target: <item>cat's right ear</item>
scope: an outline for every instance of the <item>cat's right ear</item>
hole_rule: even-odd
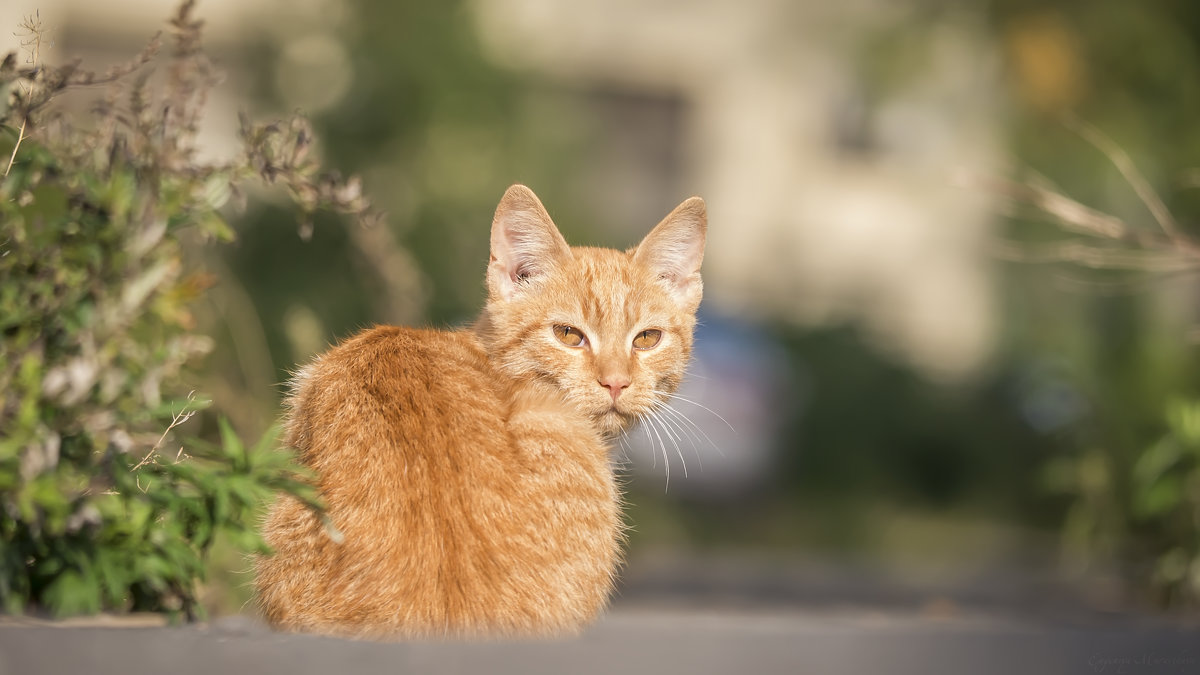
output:
[[[491,253],[487,276],[489,295],[509,300],[524,281],[544,275],[561,262],[572,257],[570,248],[547,213],[537,196],[527,187],[517,184],[508,188],[497,207],[491,229]]]
[[[704,253],[707,227],[707,212],[705,203],[700,197],[692,197],[680,204],[650,232],[633,252],[634,260],[648,266],[670,289],[677,300],[694,308],[699,305],[702,293],[700,268]]]

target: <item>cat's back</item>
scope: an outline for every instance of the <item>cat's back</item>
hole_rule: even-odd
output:
[[[343,452],[361,453],[372,448],[418,448],[430,443],[441,444],[453,437],[471,438],[474,444],[500,433],[506,411],[485,353],[471,333],[379,325],[348,339],[297,372],[287,404],[285,443],[299,451],[304,462],[322,471]],[[358,444],[345,444],[347,438],[357,438]]]

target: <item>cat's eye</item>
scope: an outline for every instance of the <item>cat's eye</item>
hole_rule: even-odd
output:
[[[578,347],[583,346],[586,342],[586,338],[580,330],[574,327],[565,325],[554,325],[553,331],[558,340],[564,345],[572,347]]]
[[[644,350],[653,348],[658,344],[662,336],[662,331],[658,329],[647,329],[638,333],[633,340],[633,344],[634,348]]]

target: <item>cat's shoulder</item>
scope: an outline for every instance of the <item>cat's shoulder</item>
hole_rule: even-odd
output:
[[[478,339],[469,331],[451,331],[402,326],[380,325],[362,331],[343,341],[319,357],[313,365],[319,370],[334,371],[350,375],[391,376],[466,370],[481,370],[487,368],[487,356]]]
[[[316,451],[324,458],[337,455],[328,444],[316,450],[313,439],[320,435],[384,425],[408,438],[419,438],[430,429],[439,429],[443,436],[461,434],[463,425],[448,427],[428,422],[458,411],[470,411],[463,419],[471,419],[476,426],[493,424],[480,433],[495,433],[504,411],[503,392],[497,387],[485,353],[476,338],[466,332],[392,326],[375,326],[344,340],[293,373],[285,401],[287,443],[310,452],[306,461],[318,462]]]
[[[365,329],[342,341],[328,353],[345,358],[360,354],[382,355],[389,354],[419,353],[428,351],[449,350],[452,356],[458,353],[482,353],[482,346],[472,333],[465,331],[446,330],[388,325],[377,325],[370,328]]]

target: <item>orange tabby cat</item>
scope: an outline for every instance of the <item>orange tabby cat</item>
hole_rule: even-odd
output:
[[[363,331],[299,370],[289,399],[285,440],[317,474],[333,532],[295,499],[280,499],[267,518],[263,533],[276,554],[257,560],[257,597],[268,620],[277,627],[358,636],[546,635],[577,630],[603,609],[613,585],[622,539],[620,497],[605,443],[665,400],[683,378],[702,290],[699,272],[705,242],[706,210],[699,197],[684,201],[635,248],[628,251],[568,246],[534,193],[517,184],[504,193],[492,223],[487,306],[473,328],[449,332],[385,326]]]

